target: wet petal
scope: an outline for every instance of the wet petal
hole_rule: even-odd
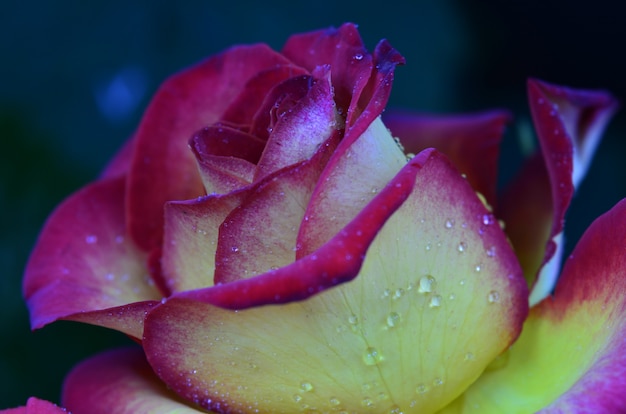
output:
[[[159,380],[145,360],[141,350],[128,348],[110,351],[91,358],[81,363],[73,369],[66,379],[64,386],[62,399],[65,406],[75,414],[87,413],[92,414],[134,414],[138,413],[169,414],[177,413],[184,414],[192,414],[206,411],[198,409],[181,400],[174,394]]]
[[[528,412],[557,413],[570,412],[617,413],[626,411],[625,379],[626,357],[623,351],[626,345],[626,201],[621,201],[610,211],[596,220],[582,237],[571,256],[566,262],[553,297],[548,297],[532,309],[520,337],[507,354],[482,376],[446,413],[479,413]]]
[[[536,80],[530,80],[528,84],[529,101],[541,148],[541,154],[530,158],[519,176],[509,187],[502,197],[502,204],[499,216],[507,223],[507,230],[524,268],[526,278],[533,287],[531,294],[531,303],[537,303],[551,292],[558,276],[564,217],[575,189],[585,173],[604,129],[617,107],[615,99],[606,92],[600,91],[577,90],[553,85]]]
[[[345,146],[343,140],[325,170],[316,188],[306,213],[306,218],[301,227],[298,239],[298,257],[302,257],[314,251],[328,240],[355,217],[358,212],[389,182],[406,163],[406,157],[391,136],[378,117],[369,127],[351,146]],[[352,206],[348,210],[345,206]]]
[[[210,299],[207,289],[205,297],[183,294],[162,304],[148,316],[144,345],[150,363],[173,390],[205,407],[236,411],[251,408],[263,411],[292,412],[301,410],[399,412],[429,412],[444,406],[477,378],[487,364],[517,337],[527,310],[527,290],[515,257],[498,225],[484,224],[483,217],[488,213],[472,189],[441,155],[429,151],[417,156],[424,163],[411,186],[412,194],[385,224],[370,247],[358,278],[305,300],[279,306],[266,306],[233,311],[181,298]],[[317,261],[325,261],[334,254],[322,248],[318,252]],[[370,220],[354,219],[364,233]],[[294,276],[305,278],[308,267],[298,268]],[[355,233],[346,242],[354,243],[360,235]],[[385,196],[384,190],[366,209]],[[410,163],[400,174],[416,168]],[[282,282],[272,284],[279,293]],[[215,287],[227,288],[236,282]]]
[[[136,337],[141,337],[142,326],[135,324],[144,320],[136,317],[135,311],[149,305],[149,300],[160,300],[161,296],[151,280],[146,264],[146,255],[138,250],[130,239],[125,236],[124,207],[124,177],[96,182],[76,193],[59,206],[49,219],[41,234],[27,267],[24,280],[24,294],[31,313],[31,323],[34,330],[58,319],[80,320],[117,329],[121,326],[127,326],[123,331]],[[121,306],[148,300],[147,304],[134,306],[131,314],[120,316]],[[115,314],[108,315],[111,308],[115,308]],[[85,312],[95,317],[91,321]]]
[[[172,77],[162,85],[149,106],[136,133],[136,141],[127,192],[130,234],[140,247],[148,251],[160,245],[163,228],[163,207],[166,201],[189,199],[200,196],[204,193],[193,155],[188,148],[188,142],[193,133],[215,122],[244,88],[250,78],[262,71],[277,65],[290,63],[285,58],[264,45],[235,47]]]
[[[385,125],[390,129],[393,136],[399,138],[406,152],[416,154],[426,148],[433,147],[445,154],[452,162],[460,172],[466,175],[469,182],[475,190],[484,195],[487,201],[491,206],[495,206],[498,162],[500,143],[506,123],[511,119],[510,114],[504,111],[490,111],[481,113],[450,116],[426,115],[414,115],[394,113],[383,116]]]

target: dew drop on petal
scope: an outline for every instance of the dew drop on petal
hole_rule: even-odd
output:
[[[330,405],[333,406],[337,406],[341,404],[341,401],[336,397],[331,397],[329,400]]]
[[[467,352],[465,355],[464,360],[467,361],[473,361],[475,359],[475,355],[471,352]]]
[[[467,248],[467,244],[464,242],[460,242],[457,248],[460,253],[465,252]]]
[[[396,327],[400,321],[400,315],[396,312],[391,312],[388,316],[386,322],[388,327],[391,328]]]
[[[442,301],[442,297],[439,295],[434,295],[430,298],[429,307],[432,308],[439,308],[441,305]]]
[[[500,300],[500,296],[499,292],[495,291],[490,291],[488,295],[488,302],[491,303],[498,303]]]
[[[383,357],[376,348],[372,347],[368,347],[364,352],[362,358],[364,363],[368,366],[372,366],[377,364],[383,361]]]
[[[428,387],[425,384],[421,383],[423,384],[419,384],[416,388],[416,393],[421,394],[423,394],[427,392],[428,391]]]
[[[309,392],[313,390],[314,389],[313,384],[307,381],[302,381],[300,384],[300,386],[301,390],[305,392]]]
[[[451,229],[454,225],[454,220],[450,219],[448,219],[447,221],[446,219],[445,226],[447,229]]]
[[[431,275],[422,276],[419,280],[418,292],[421,293],[429,293],[433,291],[435,287],[436,283],[436,279],[432,276]]]

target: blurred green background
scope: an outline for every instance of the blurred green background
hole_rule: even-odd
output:
[[[622,50],[626,30],[621,21],[624,5],[606,0],[589,3],[565,1],[465,1],[457,0],[358,2],[329,0],[283,2],[274,0],[217,2],[193,0],[182,2],[152,0],[91,2],[73,0],[28,2],[5,0],[0,8],[0,140],[0,330],[0,408],[23,404],[30,394],[58,402],[63,377],[77,361],[116,344],[129,343],[122,335],[90,326],[60,322],[33,333],[29,329],[27,311],[21,297],[21,277],[28,254],[47,215],[66,196],[94,178],[123,141],[130,135],[152,93],[167,75],[233,44],[263,41],[278,49],[290,34],[352,21],[358,23],[366,44],[371,48],[384,36],[407,58],[407,66],[398,69],[390,106],[432,112],[460,112],[499,107],[511,108],[518,122],[509,128],[504,149],[503,174],[510,177],[518,159],[514,156],[517,126],[529,121],[524,82],[529,75],[572,86],[609,89],[622,99],[626,94],[626,61]],[[623,164],[625,116],[620,112],[608,130],[588,177],[576,197],[568,218],[568,241],[576,240],[582,231],[595,217],[626,196],[626,169]]]

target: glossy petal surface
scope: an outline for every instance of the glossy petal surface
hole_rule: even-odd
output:
[[[135,414],[139,413],[164,414],[191,414],[205,412],[181,400],[174,394],[156,377],[147,363],[142,351],[138,349],[119,349],[101,354],[84,361],[74,368],[65,381],[62,400],[65,407],[75,414]]]
[[[624,373],[626,369],[626,357],[623,352],[626,340],[626,201],[621,201],[617,206],[594,222],[581,239],[571,256],[566,262],[553,297],[548,297],[532,309],[521,336],[508,353],[481,377],[446,413],[528,413],[532,412],[553,413],[617,413],[626,411],[626,401]]]
[[[307,300],[279,306],[268,306],[232,311],[186,299],[171,299],[149,314],[144,342],[149,360],[158,373],[174,390],[206,407],[225,410],[291,412],[305,410],[371,412],[427,412],[440,408],[454,398],[479,375],[487,364],[516,338],[527,310],[527,292],[519,266],[498,224],[484,224],[483,215],[489,214],[468,184],[440,153],[428,152],[419,157],[428,159],[417,173],[411,195],[385,224],[370,247],[358,277],[353,281],[323,292]],[[320,248],[318,259],[325,260]],[[384,190],[371,204],[384,195]],[[177,297],[193,298],[186,294]]]
[[[66,410],[50,402],[33,397],[28,399],[26,406],[3,410],[0,410],[0,414],[64,414],[68,412]]]
[[[152,283],[146,264],[146,255],[139,251],[125,234],[124,209],[124,178],[98,181],[76,193],[59,206],[44,228],[27,267],[24,282],[24,294],[30,310],[32,328],[39,328],[57,319],[73,319],[74,315],[79,320],[117,329],[124,326],[123,332],[141,338],[141,326],[136,324],[143,318],[136,318],[135,311],[144,306],[149,306],[149,302],[133,307],[133,314],[121,315],[121,306],[137,302],[160,300],[161,295]],[[110,308],[115,308],[115,314],[109,314]],[[85,312],[93,316],[92,321]]]

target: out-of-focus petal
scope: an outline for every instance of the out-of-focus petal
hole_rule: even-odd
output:
[[[127,190],[128,223],[131,236],[142,249],[149,251],[161,244],[163,229],[163,207],[166,201],[189,199],[201,196],[204,192],[193,154],[188,148],[188,142],[193,133],[215,122],[244,88],[248,81],[260,72],[278,65],[289,63],[285,58],[265,45],[235,47],[172,77],[161,86],[147,110],[138,128]]]
[[[151,312],[146,322],[144,345],[149,362],[173,390],[207,408],[235,411],[254,409],[262,411],[291,412],[303,410],[362,412],[369,409],[375,412],[427,412],[440,408],[458,395],[477,378],[487,364],[517,337],[527,311],[527,291],[519,265],[498,224],[484,225],[483,216],[489,214],[470,186],[442,155],[426,150],[398,174],[414,175],[411,195],[385,223],[368,251],[358,278],[306,300],[279,306],[265,306],[236,311],[226,310],[183,297],[212,301],[206,289],[204,297],[186,293],[177,295]],[[340,263],[352,260],[356,252],[338,251],[332,241],[327,244],[335,249],[321,248],[312,263],[326,261],[325,270],[331,272]],[[360,215],[347,227],[345,244],[354,243],[371,232],[366,226],[383,224]],[[368,209],[388,197],[398,181],[394,181],[363,210],[367,215]],[[292,279],[305,280],[312,267],[290,268]],[[272,283],[275,292],[280,292],[282,280]],[[227,288],[238,283],[234,281],[211,289]]]
[[[520,337],[507,353],[481,376],[455,404],[443,413],[522,413],[537,412],[554,414],[559,413],[626,413],[625,375],[626,369],[626,356],[624,352],[626,345],[626,201],[622,200],[611,210],[596,220],[583,236],[565,264],[554,295],[546,298],[532,309]]]
[[[520,174],[503,195],[498,215],[506,222],[507,231],[522,263],[527,281],[533,286],[530,300],[532,305],[551,293],[558,276],[564,217],[574,192],[589,164],[604,129],[617,108],[617,103],[611,95],[602,91],[577,90],[553,85],[536,80],[529,80],[528,85],[529,101],[541,148],[541,156],[537,154],[530,158]]]
[[[459,171],[467,176],[468,181],[474,189],[483,195],[491,206],[495,206],[496,198],[497,174],[500,143],[506,124],[512,118],[507,111],[490,111],[481,113],[450,116],[426,115],[416,115],[396,113],[387,114],[383,116],[384,123],[390,129],[393,136],[399,138],[406,152],[416,154],[426,148],[434,147],[449,158]]]
[[[26,406],[14,408],[10,409],[0,410],[0,414],[67,414],[66,410],[50,402],[36,398],[37,397],[30,397],[27,402]]]
[[[27,266],[24,281],[24,295],[31,313],[31,325],[35,329],[59,319],[79,320],[117,329],[121,326],[126,326],[125,332],[140,339],[142,327],[135,324],[144,321],[135,314],[139,308],[150,307],[150,300],[160,300],[161,296],[154,284],[146,267],[146,255],[137,249],[125,232],[124,207],[124,177],[97,181],[76,193],[59,206],[45,225]],[[130,308],[119,308],[135,302],[146,302]],[[132,308],[132,312],[124,316],[119,313]],[[94,319],[90,321],[88,315],[92,315]]]
[[[146,361],[142,351],[138,349],[118,349],[101,354],[84,361],[75,367],[65,380],[62,399],[64,406],[74,414],[135,414],[139,413],[164,414],[194,414],[206,412],[183,401],[173,393],[160,381]]]

